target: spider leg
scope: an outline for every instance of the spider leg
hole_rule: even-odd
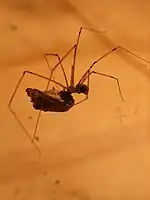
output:
[[[50,66],[47,56],[47,54],[44,54],[44,58],[49,69],[51,75],[51,72],[52,68]],[[51,79],[55,80],[54,76],[52,74]],[[56,54],[49,54],[52,56],[56,56]]]
[[[82,31],[85,30],[86,30],[97,33],[101,33],[101,34],[106,32],[106,30],[104,31],[100,31],[93,29],[85,27],[80,27],[77,39],[76,46],[74,50],[73,64],[71,70],[71,75],[70,86],[72,87],[76,86],[74,84],[75,68],[76,62],[77,51],[79,44],[80,39]]]
[[[91,65],[86,71],[79,81],[79,83],[80,85],[88,73],[90,69],[91,70],[94,66],[94,64],[95,66],[98,62],[112,53],[120,49],[121,49],[131,55],[138,59],[139,59],[149,64],[150,62],[150,61],[147,60],[141,57],[129,50],[121,46],[118,46],[114,48],[109,51],[103,55],[91,64]]]
[[[56,81],[44,76],[31,71],[27,71],[27,70],[23,72],[23,76],[25,74],[35,75],[33,76],[38,76],[39,78],[43,78],[44,79],[52,82],[60,86],[64,89],[67,89],[67,87],[60,83]]]
[[[115,80],[117,83],[118,88],[121,99],[125,104],[126,102],[123,97],[121,90],[119,79],[113,76],[106,74],[94,71],[90,71],[92,72],[89,72],[85,79],[84,79],[82,83],[90,76],[93,74],[98,74],[96,75],[104,76],[111,79]]]
[[[63,72],[64,77],[66,82],[66,88],[70,87],[69,86],[66,74],[64,68],[62,64],[62,62],[71,52],[75,47],[75,44],[71,49],[70,48],[68,52],[67,50],[67,52],[61,59],[59,55],[60,54],[48,54],[48,53],[43,56],[45,56],[45,60],[47,64],[47,65],[51,71],[48,81],[46,88],[46,92],[45,90],[46,93],[48,89],[51,81],[52,81],[52,77],[55,82],[53,75],[54,72],[59,65],[59,63]],[[48,57],[47,59],[48,56],[55,56],[57,57],[59,62],[51,69],[48,61]],[[39,111],[39,112],[36,123],[32,139],[33,142],[37,131],[38,126],[41,114],[41,111]]]
[[[120,45],[116,47],[116,50],[121,49],[131,55],[137,58],[138,59],[150,64],[150,61],[149,61],[144,58],[143,58],[140,56],[127,49],[122,46],[121,47]]]
[[[74,45],[74,46],[70,48],[64,56],[60,59],[60,56],[57,54],[52,54],[56,56],[57,56],[57,57],[59,61],[51,70],[51,71],[48,84],[47,87],[49,87],[50,81],[53,76],[53,74],[56,69],[60,64],[65,78],[67,88],[68,86],[69,88],[69,86],[66,74],[64,68],[62,64],[62,61],[75,49],[76,45]],[[53,55],[51,54],[45,54],[45,58],[46,62],[50,69],[49,63],[47,57],[49,55]]]
[[[47,65],[51,70],[50,79],[52,79],[52,77],[54,81],[54,78],[53,74],[54,70],[58,67],[56,66],[59,66],[60,63],[61,69],[62,69],[66,84],[67,87],[69,87],[69,86],[66,74],[64,68],[62,64],[62,60],[59,55],[59,54],[46,53],[44,56],[45,58],[45,62],[46,60]],[[58,63],[52,68],[51,69],[48,61],[48,56],[53,56],[57,57],[59,64]],[[48,89],[50,82],[47,87],[47,89]]]
[[[16,120],[19,124],[26,134],[30,141],[31,142],[35,145],[34,146],[37,150],[39,154],[40,155],[41,155],[41,151],[35,142],[32,142],[32,139],[30,135],[20,120],[17,116],[16,114],[12,109],[10,105],[8,106],[10,111],[13,115]]]
[[[25,70],[27,71],[24,71],[17,84],[13,93],[9,102],[8,106],[9,108],[11,104],[18,89],[22,81],[22,80],[26,74],[34,75],[35,76],[39,76],[37,77],[42,78],[46,80],[48,80],[50,79],[42,75],[29,71]],[[56,84],[57,84],[63,88],[63,89],[67,89],[67,87],[66,87],[60,83],[54,80],[49,80],[51,81]]]
[[[13,115],[26,134],[29,139],[34,145],[36,149],[37,149],[39,154],[41,154],[41,152],[39,148],[36,144],[37,143],[34,143],[32,138],[28,132],[25,128],[20,120],[17,116],[16,114],[11,107],[12,107],[12,103],[14,99],[18,89],[22,81],[26,74],[28,74],[32,75],[37,76],[44,79],[48,80],[50,79],[46,77],[30,71],[24,71],[19,80],[12,95],[8,104],[8,107],[10,111]],[[66,87],[61,84],[58,82],[54,80],[51,80],[51,81],[65,89]]]
[[[55,83],[62,87],[63,89],[67,88],[58,82],[54,80],[51,80],[51,79],[40,75],[33,72],[27,71],[23,72],[25,73],[28,73],[34,75],[35,75],[48,80],[47,87],[46,86],[46,91],[47,91],[50,81]],[[37,130],[40,118],[41,114],[41,111],[39,111],[39,112],[36,123],[32,138],[32,142],[33,142],[36,135]]]

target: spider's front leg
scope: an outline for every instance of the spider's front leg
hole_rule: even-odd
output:
[[[71,75],[70,86],[73,87],[74,87],[74,84],[75,80],[74,82],[75,74],[76,61],[77,55],[77,50],[78,50],[81,37],[83,30],[85,31],[89,31],[95,33],[103,34],[106,33],[106,30],[102,31],[96,30],[91,28],[85,27],[80,27],[78,34],[76,43],[74,51],[73,62],[71,70]]]
[[[125,104],[126,102],[123,97],[120,85],[119,79],[118,78],[111,75],[106,74],[94,71],[90,71],[92,72],[88,71],[87,76],[85,76],[85,77],[82,81],[82,85],[84,83],[87,78],[89,82],[89,77],[93,74],[94,74],[107,77],[108,78],[115,80],[117,83],[118,88],[121,99]]]

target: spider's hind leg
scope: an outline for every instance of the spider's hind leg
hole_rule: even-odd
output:
[[[126,47],[124,47],[120,45],[116,46],[115,48],[113,48],[112,52],[114,52],[120,49],[124,51],[130,55],[140,60],[149,64],[150,64],[150,61],[136,54],[130,50],[125,48]]]
[[[26,135],[33,144],[34,146],[37,150],[39,154],[40,155],[41,155],[41,151],[35,142],[32,142],[32,138],[27,130],[24,126],[23,124],[15,112],[12,108],[12,104],[17,92],[22,81],[26,74],[26,72],[23,72],[23,73],[20,78],[18,82],[12,95],[8,104],[9,111],[11,112],[14,117],[25,133]]]

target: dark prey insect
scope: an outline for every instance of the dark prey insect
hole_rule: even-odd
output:
[[[43,92],[37,89],[28,88],[26,89],[27,95],[31,98],[31,102],[33,102],[33,107],[37,110],[43,111],[45,112],[49,111],[58,112],[64,112],[69,110],[74,104],[74,100],[70,92],[68,91],[64,91],[62,90],[58,92],[57,93],[55,97],[50,95],[46,92]]]
[[[93,71],[92,68],[99,62],[104,58],[105,58],[112,53],[118,50],[119,49],[121,49],[127,53],[139,59],[148,63],[150,63],[150,62],[144,59],[123,47],[121,46],[117,46],[106,53],[93,62],[80,79],[77,84],[75,84],[74,77],[75,73],[76,61],[77,51],[79,44],[81,34],[83,30],[86,30],[91,31],[97,33],[105,33],[105,31],[103,32],[84,27],[81,27],[79,31],[76,43],[61,59],[59,55],[60,54],[45,54],[45,60],[50,71],[50,76],[48,77],[43,76],[39,74],[29,71],[24,71],[17,85],[8,105],[9,108],[12,113],[18,122],[26,133],[29,138],[34,144],[36,148],[40,151],[38,147],[34,141],[35,138],[38,125],[40,119],[41,111],[46,112],[65,112],[72,108],[73,106],[83,102],[84,101],[88,99],[89,90],[90,82],[90,76],[94,74],[97,75],[104,76],[108,78],[116,81],[121,99],[121,100],[125,102],[123,98],[118,78],[111,75],[106,74],[99,72]],[[42,78],[47,80],[47,86],[45,90],[43,91],[33,88],[27,88],[25,91],[30,98],[33,105],[34,109],[39,110],[39,112],[34,131],[33,136],[31,137],[13,110],[12,111],[11,105],[18,88],[22,80],[26,74],[28,74]],[[68,81],[62,62],[73,50],[73,63],[71,69],[71,73],[70,84]],[[62,70],[65,80],[65,81],[66,86],[59,82],[55,81],[53,74],[56,69],[59,65],[60,66]],[[58,62],[51,70],[48,60],[47,56],[53,56],[57,57],[58,61]],[[76,103],[72,95],[73,93],[84,94],[86,98]],[[58,91],[55,87],[48,91],[49,86],[51,81],[57,85],[61,86],[62,89]],[[87,84],[84,83],[87,81]]]

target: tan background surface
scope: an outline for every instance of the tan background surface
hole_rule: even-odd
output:
[[[0,172],[0,199],[7,200],[17,199],[22,200],[49,200],[113,200],[146,200],[150,199],[150,144],[149,109],[150,74],[148,65],[120,51],[113,54],[96,66],[95,70],[116,76],[119,78],[123,94],[127,104],[121,102],[115,82],[102,77],[92,77],[89,100],[72,109],[67,113],[52,113],[42,114],[38,132],[40,148],[43,156],[39,158],[37,152],[9,111],[7,105],[17,82],[22,73],[26,69],[47,75],[48,71],[44,59],[44,53],[51,52],[63,54],[75,43],[80,25],[108,31],[106,34],[94,35],[88,32],[83,33],[80,55],[77,64],[77,70],[80,76],[93,60],[119,44],[150,60],[150,30],[149,26],[150,16],[150,4],[148,0],[108,0],[79,1],[41,0],[32,1],[26,0],[0,0],[0,7],[0,82],[1,97],[0,102],[1,107]],[[37,113],[33,109],[24,91],[26,87],[45,87],[45,83],[36,78],[27,76],[22,84],[14,100],[13,107],[24,124],[32,135]],[[70,60],[65,63],[65,70],[69,70]],[[57,179],[60,183],[56,184]]]

